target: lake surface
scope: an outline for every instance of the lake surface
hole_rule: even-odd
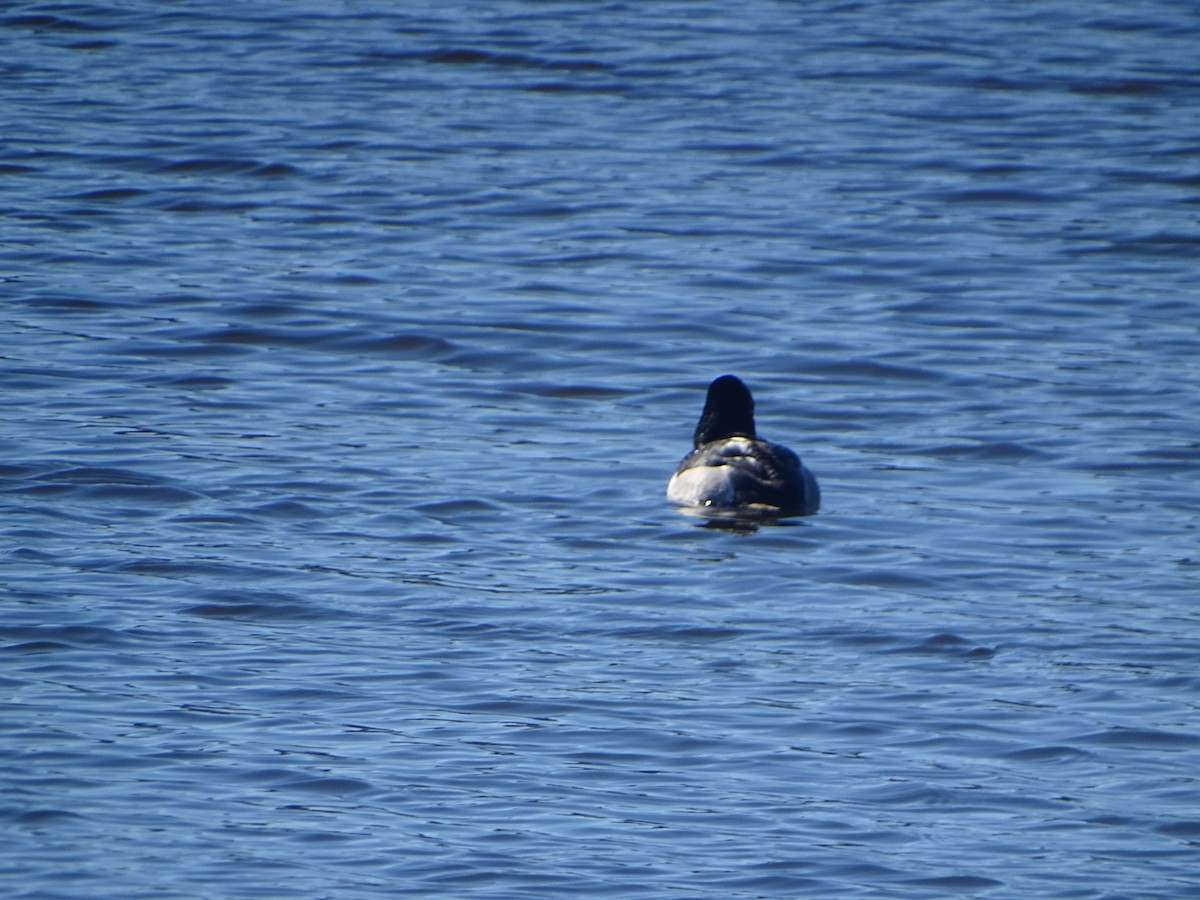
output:
[[[0,893],[21,898],[680,897],[1200,898],[1200,619],[1197,389],[1200,385],[1200,16],[1190,3],[923,3],[270,2],[240,3],[15,4],[0,15],[0,215],[2,583]],[[665,503],[665,482],[686,450],[710,379],[736,372],[756,393],[761,433],[796,449],[822,482],[822,512],[747,533],[707,527]]]

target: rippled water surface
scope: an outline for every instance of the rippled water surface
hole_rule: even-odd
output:
[[[3,561],[0,884],[11,897],[932,897],[1163,898],[1200,896],[1200,620],[1197,609],[1197,263],[1200,245],[1200,14],[1183,3],[624,3],[512,0],[483,3],[16,3],[1,15],[0,145]],[[762,433],[797,449],[822,481],[821,514],[748,533],[703,527],[665,504],[664,483],[688,445],[709,379],[735,371],[755,390]]]

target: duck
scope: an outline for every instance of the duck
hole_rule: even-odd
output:
[[[693,436],[694,447],[682,460],[667,484],[666,497],[685,511],[733,516],[789,517],[815,514],[820,507],[820,490],[815,476],[790,448],[762,439],[757,435],[754,419],[754,402],[751,392],[739,377],[727,374],[717,378],[709,385],[704,407]]]

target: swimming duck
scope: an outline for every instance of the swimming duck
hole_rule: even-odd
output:
[[[734,375],[722,375],[709,385],[704,408],[694,433],[694,448],[682,461],[667,485],[667,497],[676,504],[718,513],[776,516],[810,515],[818,510],[820,501],[819,487],[812,473],[789,448],[757,438],[754,422],[754,403],[750,390]]]

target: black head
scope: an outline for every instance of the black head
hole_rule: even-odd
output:
[[[750,391],[740,379],[732,375],[723,375],[714,380],[709,386],[704,408],[694,434],[694,445],[698,447],[712,441],[735,436],[756,438],[754,422],[754,404]]]

